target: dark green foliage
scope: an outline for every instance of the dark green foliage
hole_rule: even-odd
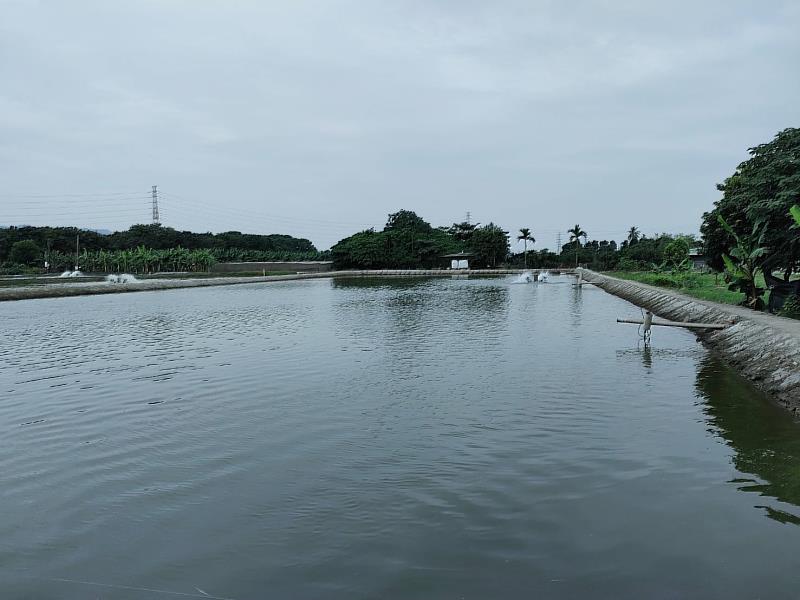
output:
[[[679,237],[673,240],[664,247],[663,256],[663,260],[670,269],[680,269],[684,267],[688,264],[690,248],[685,239]]]
[[[353,235],[340,241],[331,248],[331,256],[336,268],[353,268],[366,269],[379,268],[385,266],[387,262],[387,240],[384,232],[379,233],[369,229]]]
[[[466,250],[473,234],[479,224],[473,224],[465,221],[460,223],[455,223],[445,230],[456,240],[461,243],[461,250]]]
[[[489,223],[488,225],[476,228],[471,235],[468,243],[469,249],[477,255],[475,260],[476,266],[480,266],[495,267],[506,261],[509,251],[509,243],[508,232],[493,223]]]
[[[642,235],[634,242],[627,240],[623,241],[616,256],[617,263],[608,268],[615,268],[620,270],[629,271],[650,270],[655,264],[661,269],[673,269],[679,267],[688,256],[690,247],[694,246],[697,242],[690,236],[675,236],[667,234],[662,234],[657,237],[651,238]]]
[[[800,297],[796,296],[790,296],[784,303],[779,313],[779,315],[795,319],[800,319]]]
[[[41,248],[31,239],[14,242],[9,251],[8,258],[9,262],[16,264],[32,266],[43,261],[43,254]]]
[[[14,243],[23,240],[33,240],[41,249],[49,246],[52,251],[67,254],[75,252],[76,236],[80,235],[80,248],[89,251],[131,250],[141,246],[157,250],[172,248],[222,250],[250,251],[266,253],[294,253],[288,260],[299,260],[303,257],[313,256],[318,252],[309,240],[279,234],[265,235],[244,234],[234,231],[217,234],[180,231],[159,225],[135,225],[126,231],[115,232],[109,235],[102,235],[93,231],[67,227],[13,227],[0,229],[0,262],[8,261],[11,248]]]
[[[514,268],[520,268],[543,269],[555,269],[563,266],[563,262],[558,254],[547,249],[537,251],[533,250],[529,250],[527,254],[527,266],[525,263],[525,258],[522,252],[511,255],[508,259],[508,266]]]
[[[383,268],[433,268],[444,265],[441,255],[460,251],[458,242],[447,230],[435,229],[412,211],[402,210],[389,215],[384,231],[377,232],[372,229],[360,232],[342,240],[332,247],[330,254],[336,268],[376,269]]]
[[[586,265],[591,269],[600,271],[609,270],[616,268],[618,261],[617,243],[612,240],[593,240],[585,243],[577,249],[579,256],[579,262]],[[575,250],[574,241],[568,254],[573,254]],[[564,263],[568,265],[568,257],[564,255]]]
[[[459,223],[447,228],[433,228],[412,211],[403,210],[389,215],[385,229],[380,232],[369,230],[355,234],[338,242],[331,250],[331,256],[336,268],[355,268],[362,269],[385,268],[405,269],[416,268],[433,268],[449,266],[449,261],[443,259],[443,255],[465,251],[474,254],[471,262],[474,267],[497,266],[507,261],[509,246],[508,233],[492,223],[482,227],[467,223]]]
[[[41,265],[45,254],[43,248],[50,249],[46,252],[51,271],[72,269],[75,264],[76,237],[80,236],[80,249],[79,266],[84,270],[92,272],[126,271],[140,273],[162,270],[181,271],[205,271],[214,262],[247,262],[329,260],[329,252],[318,252],[310,241],[285,235],[252,235],[233,231],[219,234],[180,231],[158,225],[134,225],[129,230],[102,235],[93,231],[62,227],[13,227],[0,229],[0,264],[7,273],[21,273],[26,271],[21,265]],[[13,248],[25,248],[25,252],[20,251]]]
[[[789,210],[800,197],[800,129],[790,128],[782,131],[770,142],[749,149],[751,158],[739,165],[734,174],[717,187],[724,194],[712,211],[704,214],[701,228],[706,252],[711,266],[717,270],[724,269],[723,255],[736,244],[733,234],[725,229],[718,220],[719,215],[729,224],[732,231],[741,236],[750,235],[757,224],[763,226],[765,234],[763,241],[770,259],[770,264],[783,271],[786,280],[795,272],[800,262],[800,236],[791,227],[794,222]]]
[[[412,211],[406,210],[401,210],[396,213],[390,214],[386,223],[384,231],[388,232],[401,233],[415,232],[424,234],[429,233],[432,229],[430,225]]]
[[[384,242],[383,264],[389,268],[406,268],[429,267],[434,266],[439,254],[436,235],[442,236],[440,232],[436,232],[430,225],[412,211],[402,210],[396,213],[390,214],[383,232]]]

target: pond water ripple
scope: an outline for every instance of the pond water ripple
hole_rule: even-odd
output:
[[[800,539],[800,428],[682,330],[656,331],[651,349],[638,347],[635,328],[614,323],[617,316],[634,316],[637,309],[593,287],[575,288],[568,277],[553,277],[548,284],[512,285],[509,279],[328,280],[0,303],[0,440],[0,598],[156,598],[160,597],[279,598],[587,597],[598,598],[790,598],[799,587],[796,552]]]

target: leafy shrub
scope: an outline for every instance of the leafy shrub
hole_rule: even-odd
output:
[[[674,276],[666,274],[656,274],[652,279],[652,285],[663,287],[677,288],[681,287],[680,284]]]
[[[4,263],[0,263],[0,275],[12,275],[35,274],[40,273],[41,269],[20,264],[14,263],[6,262]]]
[[[626,257],[622,257],[618,262],[617,269],[621,271],[636,271],[640,269],[639,261],[634,260]]]
[[[690,249],[688,244],[683,238],[677,238],[665,246],[663,254],[664,262],[673,269],[682,267],[684,265],[688,262]]]
[[[795,295],[788,298],[787,299],[778,314],[785,317],[796,319],[800,319],[800,297]]]

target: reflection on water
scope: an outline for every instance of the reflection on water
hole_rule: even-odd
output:
[[[373,289],[402,290],[423,287],[429,285],[431,281],[436,281],[438,278],[392,276],[393,277],[344,277],[336,278],[331,280],[331,286],[335,289]]]
[[[647,370],[651,369],[653,365],[652,356],[652,350],[649,344],[641,344],[641,352],[643,365]]]
[[[583,292],[583,287],[574,283],[571,285],[570,302],[570,309],[569,313],[573,327],[577,327],[581,325]]]
[[[783,408],[770,404],[769,400],[751,387],[743,385],[741,379],[711,353],[698,363],[697,388],[706,404],[706,411],[715,434],[722,436],[735,452],[732,457],[734,465],[740,472],[756,476],[758,480],[742,478],[732,480],[739,490],[773,498],[800,507],[800,423],[792,419]],[[800,524],[800,509],[794,515],[779,509],[766,506],[758,506],[765,509],[767,516],[783,523]]]

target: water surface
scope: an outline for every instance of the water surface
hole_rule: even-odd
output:
[[[796,598],[800,587],[800,428],[682,330],[658,329],[649,350],[637,345],[636,327],[615,324],[615,317],[638,315],[638,309],[593,287],[575,288],[566,276],[541,285],[512,285],[510,279],[323,280],[2,303],[0,311],[0,598],[217,598]]]

